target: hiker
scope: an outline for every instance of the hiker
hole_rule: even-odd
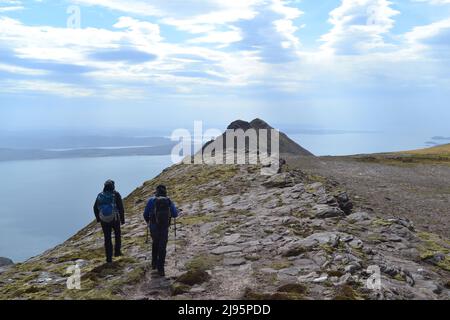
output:
[[[94,211],[97,222],[100,222],[103,232],[106,258],[107,264],[112,262],[113,249],[112,240],[112,231],[114,231],[115,244],[114,249],[114,256],[118,257],[122,255],[121,248],[121,227],[125,222],[124,209],[121,195],[115,189],[115,183],[111,180],[107,180],[104,184],[103,192],[98,195],[94,205]]]
[[[169,229],[171,222],[171,218],[175,218],[178,217],[178,211],[173,201],[170,200],[167,195],[167,188],[163,185],[158,185],[154,196],[150,198],[146,206],[143,216],[150,230],[152,241],[152,269],[155,270],[157,269],[160,276],[165,276],[164,265],[165,265],[166,249],[168,238]]]

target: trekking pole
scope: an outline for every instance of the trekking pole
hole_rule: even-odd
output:
[[[175,267],[177,267],[177,256],[176,252],[177,254],[176,247],[176,230],[177,232],[176,218],[174,218],[174,234],[175,240],[174,244],[175,258]]]

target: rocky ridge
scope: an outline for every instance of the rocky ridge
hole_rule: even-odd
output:
[[[0,274],[0,299],[450,299],[450,241],[437,235],[416,230],[409,220],[376,212],[365,212],[355,206],[338,183],[318,176],[309,175],[300,170],[284,168],[283,172],[272,176],[261,176],[259,166],[241,165],[212,166],[179,164],[166,169],[157,177],[136,190],[124,200],[128,219],[123,231],[124,256],[118,259],[111,265],[104,265],[102,234],[98,224],[92,223],[62,244],[23,263],[17,264]],[[145,242],[146,229],[141,216],[146,202],[159,182],[167,185],[172,198],[186,214],[178,220],[177,240],[171,231],[168,249],[167,278],[158,277],[149,270],[150,244]],[[77,263],[81,270],[81,290],[66,289],[67,268]],[[381,290],[368,289],[366,284],[374,265],[381,271]]]

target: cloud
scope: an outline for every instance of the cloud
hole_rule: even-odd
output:
[[[329,21],[333,26],[330,32],[322,36],[321,39],[324,43],[322,47],[323,50],[339,55],[354,55],[380,51],[390,48],[392,45],[386,42],[384,37],[391,30],[394,25],[393,17],[399,14],[399,12],[391,8],[392,2],[385,0],[343,0],[339,7],[330,12],[330,17]]]
[[[22,3],[22,1],[16,0],[1,0],[0,3],[0,13],[4,13],[13,11],[17,11],[25,9]]]
[[[122,49],[106,50],[94,52],[88,55],[91,59],[103,61],[122,61],[130,63],[141,63],[155,60],[157,57],[156,55],[132,49],[126,49],[120,48]]]
[[[6,72],[12,74],[24,75],[29,76],[38,76],[47,75],[48,73],[47,71],[29,68],[20,67],[20,66],[1,63],[0,64],[0,71]]]
[[[93,96],[95,93],[95,91],[90,89],[63,83],[54,82],[50,81],[38,80],[5,80],[0,82],[0,92],[7,93],[13,93],[19,94],[24,92],[33,93],[41,93],[52,94],[70,98],[80,97],[84,97]]]
[[[131,14],[148,3],[141,1],[129,1],[126,6],[116,1],[78,0],[74,2],[105,7],[120,12],[129,12],[131,16],[114,17],[108,27],[71,29],[52,26],[28,25],[16,19],[0,17],[0,46],[6,53],[0,52],[0,69],[5,86],[2,91],[44,92],[69,97],[69,91],[80,89],[78,96],[87,97],[93,95],[108,98],[152,98],[156,95],[163,96],[208,96],[212,94],[239,96],[250,93],[268,97],[275,92],[291,95],[318,92],[325,87],[337,91],[344,86],[364,89],[382,84],[396,86],[416,85],[425,79],[437,83],[435,69],[426,64],[430,56],[444,60],[444,53],[448,48],[448,26],[445,21],[415,28],[405,35],[393,35],[394,17],[398,14],[387,0],[345,0],[329,14],[332,29],[321,38],[323,45],[304,47],[300,30],[303,20],[302,2],[276,0],[220,1],[173,0],[149,2],[154,11]],[[11,84],[18,80],[17,89]]]
[[[405,37],[410,46],[417,51],[432,57],[448,60],[450,55],[450,18],[442,20],[427,25],[414,27],[412,31],[407,33]]]
[[[72,3],[84,5],[89,6],[101,6],[112,10],[145,16],[161,16],[162,12],[154,6],[143,1],[138,1],[108,0],[72,0]]]
[[[281,63],[298,59],[298,53],[300,41],[294,33],[299,29],[295,25],[295,20],[301,16],[303,12],[296,8],[288,6],[286,1],[272,0],[259,5],[254,9],[258,12],[253,19],[241,21],[235,24],[241,31],[242,40],[238,41],[234,45],[237,49],[257,52],[262,61],[268,63]]]
[[[450,4],[450,0],[412,0],[415,2],[426,2],[431,4],[434,5]]]

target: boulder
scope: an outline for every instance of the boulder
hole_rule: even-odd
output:
[[[296,184],[294,180],[289,173],[285,172],[284,173],[276,174],[269,177],[262,185],[268,188],[283,188],[290,187]]]
[[[365,212],[356,212],[347,216],[347,219],[350,221],[359,222],[363,221],[368,220],[370,219],[369,214]]]
[[[343,193],[338,194],[335,198],[337,202],[340,209],[347,215],[351,214],[351,212],[353,208],[353,204],[349,197],[347,193],[343,192]]]
[[[340,208],[336,207],[332,207],[328,205],[321,204],[319,205],[314,206],[313,210],[315,211],[315,216],[318,218],[330,218],[334,217],[345,216],[345,214]]]
[[[234,252],[241,251],[241,248],[240,248],[236,246],[230,245],[226,245],[228,246],[222,246],[218,247],[210,252],[213,254],[215,254],[217,255]]]

